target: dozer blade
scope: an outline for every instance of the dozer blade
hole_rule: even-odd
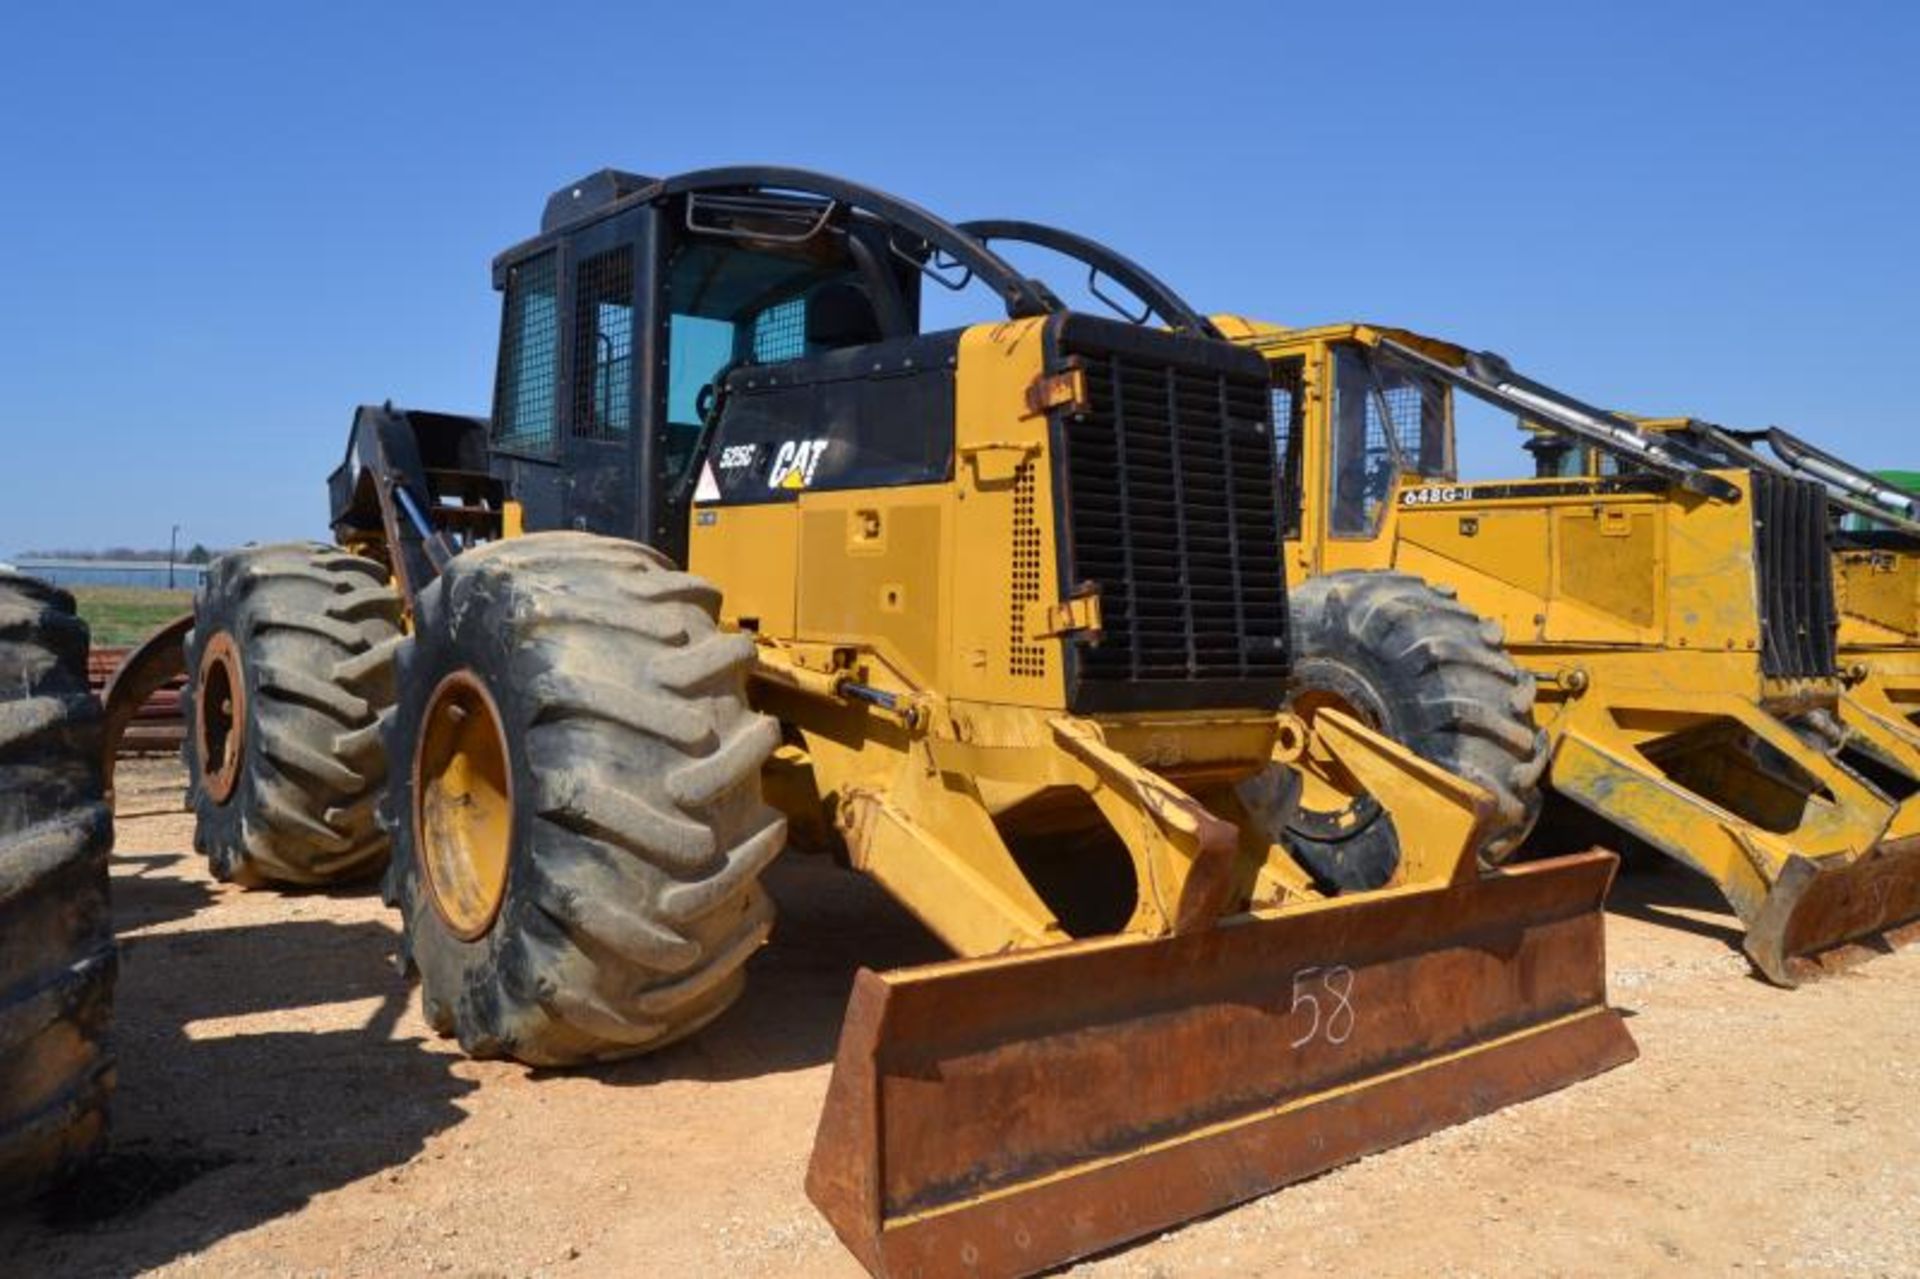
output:
[[[1751,960],[1772,982],[1788,987],[1837,971],[1899,945],[1920,941],[1920,837],[1890,841],[1851,861],[1789,857],[1749,925],[1744,946]]]
[[[1602,905],[1617,859],[1599,852],[1529,864],[1442,889],[1394,890],[1229,919],[1213,929],[1165,939],[1106,939],[993,958],[857,976],[809,1172],[808,1191],[850,1250],[877,1276],[1015,1275],[1036,1272],[1181,1222],[1627,1062],[1637,1053],[1620,1017],[1606,1006]]]

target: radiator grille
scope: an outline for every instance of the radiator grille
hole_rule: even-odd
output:
[[[1103,632],[1075,649],[1076,704],[1082,707],[1276,705],[1287,667],[1286,608],[1270,394],[1264,372],[1256,366],[1244,373],[1187,367],[1142,354],[1068,347],[1085,372],[1088,410],[1062,420],[1068,587],[1094,584],[1099,592]]]
[[[1778,678],[1823,678],[1837,675],[1835,596],[1826,524],[1827,499],[1819,484],[1764,471],[1751,472],[1753,515],[1761,617],[1761,653],[1763,674]]]

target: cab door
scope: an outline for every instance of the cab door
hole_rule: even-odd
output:
[[[1314,434],[1319,450],[1313,482],[1319,501],[1321,572],[1386,569],[1394,566],[1398,508],[1414,488],[1452,492],[1457,484],[1452,457],[1450,400],[1443,387],[1421,375],[1389,365],[1360,342],[1338,342],[1319,348],[1313,402],[1325,426]]]
[[[639,394],[639,363],[636,356],[642,306],[642,225],[650,211],[637,210],[585,227],[569,240],[562,303],[568,310],[571,344],[559,387],[566,427],[563,445],[567,482],[564,507],[567,527],[624,538],[642,538],[634,452]]]

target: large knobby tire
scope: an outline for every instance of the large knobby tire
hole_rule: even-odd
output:
[[[56,1183],[104,1144],[114,1069],[107,1039],[117,961],[108,902],[108,861],[113,826],[103,791],[100,710],[87,682],[88,632],[67,592],[0,571],[0,1203],[26,1198]]]
[[[324,545],[302,543],[254,547],[222,556],[211,565],[196,593],[194,627],[187,637],[186,758],[196,822],[195,846],[208,857],[216,877],[240,884],[325,885],[369,876],[383,865],[389,848],[376,811],[388,774],[381,729],[394,697],[393,661],[402,631],[400,602],[380,564]]]
[[[415,632],[400,652],[398,705],[389,735],[394,780],[386,818],[395,841],[387,897],[404,914],[403,960],[419,970],[426,1019],[473,1055],[559,1066],[649,1052],[700,1028],[722,1012],[743,989],[743,965],[769,932],[773,909],[757,878],[785,841],[785,821],[761,799],[760,768],[778,743],[778,725],[748,708],[745,685],[754,641],[716,628],[719,592],[639,544],[578,533],[544,533],[487,545],[458,556],[418,599]]]
[[[1534,680],[1508,656],[1498,624],[1461,605],[1450,588],[1430,584],[1415,576],[1389,572],[1339,572],[1312,579],[1290,594],[1294,661],[1290,705],[1308,717],[1323,705],[1347,711],[1416,754],[1485,788],[1494,797],[1497,818],[1477,856],[1488,864],[1506,859],[1523,843],[1539,817],[1549,741],[1533,722]],[[1321,883],[1339,890],[1375,888],[1389,881],[1400,861],[1400,833],[1374,799],[1360,794],[1347,807],[1301,808],[1288,825],[1288,844]]]

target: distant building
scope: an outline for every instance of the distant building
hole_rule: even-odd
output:
[[[111,586],[167,589],[170,578],[176,589],[190,590],[197,586],[206,566],[177,562],[169,566],[165,561],[121,560],[80,560],[25,557],[18,561],[15,570],[62,587]]]

